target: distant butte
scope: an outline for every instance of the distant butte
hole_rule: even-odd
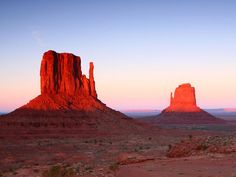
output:
[[[223,123],[226,121],[217,118],[212,115],[201,109],[197,106],[195,92],[195,88],[190,85],[192,84],[186,83],[178,86],[175,90],[174,95],[171,92],[170,101],[170,106],[163,110],[160,115],[152,117],[146,119],[146,121],[161,124],[216,124]]]
[[[197,105],[196,103],[195,88],[190,85],[192,84],[186,83],[187,84],[183,84],[179,85],[179,87],[175,89],[174,96],[174,98],[171,92],[170,102],[170,106],[165,109],[164,112],[200,112],[201,110]]]
[[[89,66],[89,75],[88,79],[82,72],[81,67],[81,58],[70,53],[57,53],[54,51],[50,50],[44,53],[41,63],[40,74],[41,90],[41,94],[25,105],[6,115],[1,117],[0,122],[0,127],[10,128],[9,127],[17,128],[18,130],[32,128],[41,128],[37,131],[44,129],[53,131],[55,133],[55,129],[67,129],[70,133],[73,129],[86,131],[87,130],[108,131],[110,130],[119,132],[125,130],[132,130],[132,127],[136,129],[140,128],[139,125],[125,115],[108,107],[97,98],[97,93],[95,88],[94,73],[94,66],[92,61]],[[7,128],[5,132],[9,132]]]

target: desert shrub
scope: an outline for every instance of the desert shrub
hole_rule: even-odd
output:
[[[76,176],[76,173],[75,169],[71,168],[66,168],[68,169],[64,169],[63,177],[72,177]]]
[[[141,146],[139,146],[139,150],[143,150],[143,147]]]
[[[39,169],[35,169],[33,170],[35,173],[39,173]]]
[[[198,147],[199,149],[204,151],[208,149],[208,145],[204,144],[202,144]]]
[[[87,171],[92,172],[93,170],[94,169],[90,166],[86,166],[85,169]]]
[[[81,169],[79,165],[75,167],[75,169],[76,173],[80,173]]]
[[[193,137],[191,134],[187,136],[189,137],[190,141]]]
[[[119,165],[116,163],[115,163],[111,165],[110,164],[109,168],[111,171],[115,171],[119,169]]]
[[[43,172],[42,177],[75,177],[76,175],[76,173],[74,169],[72,168],[64,168],[60,166],[52,166],[50,169]]]
[[[44,171],[42,176],[45,177],[61,177],[61,167],[59,166],[53,166],[48,170]]]
[[[0,173],[0,177],[4,177],[3,173],[1,171]]]
[[[14,175],[18,174],[17,173],[15,168],[10,168],[9,171]]]

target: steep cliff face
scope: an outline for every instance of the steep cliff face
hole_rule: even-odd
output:
[[[94,68],[93,63],[90,63],[89,78],[88,80],[85,75],[82,75],[81,65],[81,61],[80,57],[74,55],[69,53],[57,53],[53,51],[49,51],[43,54],[43,58],[41,64],[40,74],[41,78],[41,95],[47,94],[51,95],[56,94],[72,96],[85,95],[85,96],[89,95],[97,98],[93,73]]]
[[[41,64],[40,70],[41,94],[26,104],[6,116],[23,117],[29,117],[29,119],[39,117],[54,117],[54,119],[58,119],[60,116],[69,117],[89,117],[87,118],[96,117],[100,117],[101,121],[105,117],[112,120],[112,116],[114,119],[121,118],[126,118],[128,117],[108,107],[97,98],[97,94],[95,86],[94,75],[94,66],[92,62],[90,62],[89,69],[89,75],[88,79],[82,72],[81,65],[81,58],[70,53],[57,53],[54,51],[50,50],[45,52],[42,59]],[[65,119],[65,121],[69,121],[69,119]]]
[[[95,87],[94,74],[94,67],[93,62],[90,62],[89,73],[89,78],[90,88],[90,92],[91,96],[94,96],[92,97],[97,98],[97,95]]]
[[[97,98],[97,94],[95,86],[94,75],[94,66],[92,61],[89,66],[89,75],[88,79],[82,72],[81,67],[81,58],[70,53],[57,53],[51,50],[44,53],[41,64],[40,72],[41,82],[41,94],[23,106],[8,114],[0,117],[0,134],[3,133],[9,132],[9,128],[17,130],[17,134],[21,133],[25,134],[29,133],[30,134],[61,134],[61,129],[63,129],[63,134],[66,132],[76,134],[80,132],[87,134],[93,132],[119,133],[124,131],[126,132],[143,130],[143,125],[137,123],[123,114],[108,107]]]
[[[191,86],[192,85],[188,83],[186,84],[181,84],[177,89],[176,87],[174,94],[174,98],[171,92],[170,105],[170,106],[163,111],[168,112],[197,112],[201,111],[199,107],[198,107],[196,103],[195,88]]]
[[[14,113],[24,110],[41,110],[45,111],[50,110],[76,110],[91,111],[99,109],[104,111],[109,109],[99,100],[98,100],[95,86],[94,75],[94,66],[92,62],[90,63],[89,74],[89,79],[82,73],[81,64],[81,58],[70,53],[57,53],[51,50],[44,53],[41,64],[40,72],[41,90],[41,94],[37,97],[25,105],[15,111]]]

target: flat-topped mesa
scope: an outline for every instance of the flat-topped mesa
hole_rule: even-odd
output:
[[[191,86],[191,84],[186,83],[188,84],[185,84],[179,85],[179,87],[175,89],[174,97],[171,92],[170,101],[170,106],[165,109],[158,115],[145,120],[153,124],[206,124],[218,124],[225,123],[225,121],[215,117],[206,112],[198,107],[196,103],[195,90],[195,88]]]
[[[91,132],[102,132],[112,133],[117,132],[119,133],[125,131],[130,132],[130,129],[135,131],[140,128],[143,130],[142,126],[130,119],[125,115],[108,107],[101,101],[97,97],[94,78],[94,66],[91,61],[89,65],[89,75],[88,79],[82,72],[81,67],[81,58],[70,53],[57,53],[51,50],[44,53],[41,64],[40,72],[41,80],[41,94],[22,106],[10,113],[1,117],[0,122],[0,135],[3,126],[9,132],[14,129],[20,129],[24,135],[29,132],[30,136],[34,134],[49,134],[52,132],[53,135],[58,134],[63,134],[72,133],[77,135],[81,132],[85,132],[91,134]],[[66,131],[61,131],[62,129],[66,129]],[[39,126],[41,130],[37,130]],[[112,128],[112,132],[108,131]],[[7,133],[3,131],[5,135]]]
[[[94,67],[92,61],[90,64],[89,75],[89,79],[84,75],[82,74],[81,65],[81,58],[70,53],[57,53],[54,51],[48,50],[50,51],[45,52],[42,59],[40,72],[41,80],[41,95],[47,94],[51,95],[58,94],[62,95],[79,96],[83,95],[85,96],[89,95],[97,98],[93,73]]]
[[[200,112],[201,110],[197,105],[196,103],[195,88],[190,85],[192,84],[186,83],[188,84],[183,84],[179,85],[179,87],[175,89],[174,98],[171,92],[170,102],[170,106],[165,109],[164,112]]]

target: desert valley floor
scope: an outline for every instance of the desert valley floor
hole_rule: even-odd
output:
[[[75,176],[98,177],[174,177],[178,176],[185,177],[236,177],[236,123],[232,121],[222,125],[206,125],[170,126],[164,125],[150,127],[144,131],[120,133],[112,133],[112,129],[107,133],[88,132],[84,131],[77,134],[55,134],[45,137],[45,134],[30,134],[13,134],[1,131],[0,158],[0,164],[1,176],[12,177],[31,176],[29,177],[48,176]]]

